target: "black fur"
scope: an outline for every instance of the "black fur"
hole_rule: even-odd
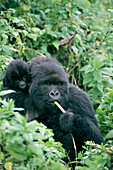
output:
[[[26,107],[29,118],[29,121],[36,119],[40,122],[44,123],[47,127],[53,129],[55,136],[56,141],[60,141],[63,145],[67,152],[71,160],[74,160],[75,156],[75,150],[73,146],[72,135],[71,137],[70,132],[73,136],[77,148],[77,152],[81,151],[85,141],[90,140],[95,142],[99,144],[103,142],[103,138],[100,132],[92,104],[86,93],[80,89],[69,83],[64,70],[60,64],[55,59],[51,58],[38,57],[30,61],[30,74],[32,81],[29,91],[30,97],[26,102],[26,106],[29,102],[29,106]],[[62,113],[58,107],[54,103],[56,100],[66,111],[66,113]]]
[[[9,64],[5,74],[3,78],[3,87],[6,87],[13,90],[20,91],[28,91],[29,76],[28,69],[28,65],[27,63],[23,61],[18,59],[19,60],[14,60]]]
[[[64,70],[61,65],[57,60],[52,58],[44,57],[38,56],[40,57],[32,59],[29,65],[29,72],[27,64],[22,61],[18,60],[11,62],[8,68],[4,77],[3,83],[4,85],[4,89],[11,89],[16,90],[15,94],[6,95],[4,98],[13,98],[17,107],[24,107],[26,115],[28,113],[28,121],[35,119],[44,124],[49,128],[53,129],[55,140],[61,142],[66,150],[72,162],[75,158],[75,150],[72,138],[73,135],[77,150],[77,152],[81,151],[85,141],[90,140],[95,142],[99,144],[104,142],[98,126],[98,123],[95,117],[95,113],[91,102],[86,93],[80,89],[69,83],[66,75]],[[22,78],[21,72],[27,75],[28,78],[26,79],[28,83],[25,89],[19,87],[12,81],[16,81],[17,79],[16,77]],[[66,113],[62,113],[60,109],[53,102],[56,101],[66,110]],[[29,89],[29,76],[31,79],[31,85]],[[11,77],[14,75],[18,75],[13,78]],[[28,88],[30,93],[28,95]]]
[[[8,90],[10,89],[16,91],[16,93],[11,93],[7,95],[2,96],[2,99],[7,98],[5,99],[11,98],[9,99],[14,99],[15,101],[15,106],[18,107],[24,107],[24,101],[27,97],[28,96],[28,92],[30,80],[29,73],[28,64],[22,60],[21,60],[17,59],[19,60],[14,60],[9,64],[5,74],[3,78],[3,90]],[[24,112],[21,112],[21,114],[24,114]]]

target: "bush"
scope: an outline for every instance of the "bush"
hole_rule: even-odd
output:
[[[7,170],[12,169],[12,168],[21,170],[22,169],[30,170],[33,169],[56,169],[66,169],[61,158],[65,157],[65,152],[63,148],[62,147],[61,143],[57,142],[55,142],[53,138],[54,134],[53,135],[52,130],[45,128],[47,127],[42,124],[35,121],[27,122],[27,117],[21,116],[18,112],[14,112],[19,109],[14,108],[14,102],[10,99],[8,102],[0,100],[2,104],[2,106],[0,110],[0,148],[1,152],[0,155],[0,168],[1,170],[5,168]]]
[[[90,145],[90,147],[89,148],[83,147],[87,150],[86,151],[83,155],[83,153],[79,153],[78,156],[78,157],[80,161],[78,161],[76,162],[82,164],[82,166],[76,166],[75,170],[96,170],[94,169],[99,170],[112,170],[113,164],[112,165],[113,159],[113,151],[112,144],[113,146],[113,141],[110,142],[110,143],[104,146],[103,145],[99,145],[89,142],[88,142],[85,144]]]
[[[64,67],[71,82],[84,89],[91,96],[96,111],[96,115],[99,121],[100,130],[105,138],[108,144],[108,140],[112,140],[113,136],[112,123],[113,125],[113,89],[112,91],[113,83],[113,38],[113,16],[112,1],[96,0],[69,0],[71,1],[51,0],[40,1],[34,0],[20,0],[22,1],[14,0],[0,0],[0,90],[2,87],[2,78],[9,62],[13,59],[19,58],[28,61],[38,55],[46,55],[50,57],[57,57]],[[53,133],[44,126],[35,121],[28,123],[27,118],[22,116],[15,112],[13,108],[14,106],[12,101],[7,102],[2,100],[3,107],[0,110],[0,130],[2,137],[0,140],[1,147],[0,164],[0,168],[8,170],[12,167],[15,169],[43,169],[48,167],[51,169],[65,169],[64,165],[61,163],[61,159],[64,155],[64,151],[59,143],[56,143],[53,139]],[[83,155],[79,154],[80,162],[84,167],[76,167],[82,169],[107,169],[111,168],[110,163],[111,155],[105,151],[107,147],[111,148],[112,143],[105,147],[101,146],[103,149],[95,148],[90,149]],[[38,147],[39,153],[35,152]],[[35,141],[34,134],[37,136]],[[30,125],[32,129],[30,131]]]

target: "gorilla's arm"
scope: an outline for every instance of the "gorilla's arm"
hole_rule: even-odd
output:
[[[73,136],[79,152],[82,148],[82,145],[84,145],[84,142],[87,141],[94,141],[94,142],[99,144],[104,142],[103,139],[103,138],[98,127],[98,124],[96,118],[94,114],[94,110],[90,100],[85,92],[72,85],[69,89],[69,95],[70,109],[67,110],[66,113],[62,114],[60,118],[60,128],[64,131],[70,133],[72,133]]]

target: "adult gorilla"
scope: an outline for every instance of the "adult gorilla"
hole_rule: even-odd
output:
[[[61,142],[66,150],[71,160],[74,160],[75,156],[75,150],[73,146],[72,135],[73,135],[75,143],[77,148],[77,152],[81,151],[83,143],[88,140],[94,141],[94,142],[99,144],[103,142],[103,138],[98,127],[97,121],[95,117],[94,110],[91,102],[86,93],[80,89],[69,83],[67,78],[65,72],[59,62],[52,58],[43,57],[39,57],[32,60],[30,64],[30,74],[32,79],[32,83],[29,90],[31,101],[31,103],[27,106],[29,121],[36,119],[44,124],[49,128],[53,129],[55,136],[55,140]],[[62,113],[60,109],[53,102],[56,101],[66,110],[66,113]]]

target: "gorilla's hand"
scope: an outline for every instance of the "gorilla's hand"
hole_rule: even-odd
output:
[[[61,130],[65,132],[72,133],[73,132],[74,122],[74,113],[70,111],[66,111],[66,113],[63,113],[60,117],[60,126]]]

